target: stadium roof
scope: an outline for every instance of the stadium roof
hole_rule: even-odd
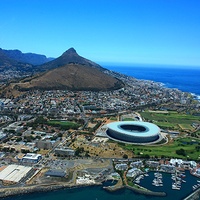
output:
[[[115,131],[118,131],[126,135],[133,135],[137,137],[145,137],[157,134],[160,132],[160,128],[156,125],[151,123],[138,121],[122,121],[118,122],[114,122],[107,124],[108,128]],[[131,125],[140,126],[145,128],[145,131],[134,131],[126,130],[121,127],[123,125]]]

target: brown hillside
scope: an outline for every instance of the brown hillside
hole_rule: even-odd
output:
[[[102,90],[108,90],[121,88],[123,85],[123,83],[115,78],[106,74],[102,71],[97,68],[85,65],[71,63],[62,67],[57,68],[49,71],[45,73],[44,74],[34,78],[28,82],[20,83],[16,84],[15,86],[18,90],[41,89],[45,90],[56,89],[82,90],[93,90],[97,91]]]

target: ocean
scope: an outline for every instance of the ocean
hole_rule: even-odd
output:
[[[187,66],[189,67],[183,66],[168,66],[148,65],[144,65],[122,66],[117,66],[111,65],[113,66],[106,65],[105,68],[139,79],[146,80],[150,80],[163,83],[165,87],[172,88],[176,88],[184,92],[188,92],[194,94],[200,101],[200,67],[193,67]]]
[[[199,183],[197,181],[198,179],[190,174],[189,171],[186,171],[186,177],[183,179],[187,182],[182,183],[181,190],[172,190],[172,183],[171,174],[163,173],[163,187],[158,187],[151,185],[154,178],[154,173],[150,172],[148,177],[146,177],[142,180],[140,184],[145,187],[153,191],[163,191],[167,193],[167,196],[163,197],[147,196],[135,193],[128,189],[122,189],[118,191],[114,192],[108,192],[104,190],[102,186],[92,186],[84,187],[69,189],[64,189],[55,191],[39,193],[28,194],[10,197],[3,200],[61,200],[65,199],[74,200],[108,200],[112,199],[119,200],[127,199],[142,200],[161,200],[159,199],[168,200],[172,200],[176,195],[176,200],[181,200],[187,196],[193,191],[192,186]]]
[[[163,83],[167,87],[172,88],[176,88],[180,90],[185,92],[189,92],[195,94],[200,100],[200,68],[185,67],[157,66],[147,66],[136,65],[132,66],[102,66],[111,70],[140,79],[146,80],[150,80]],[[72,189],[63,189],[61,190],[43,193],[37,193],[22,195],[6,198],[4,200],[61,200],[65,199],[76,200],[107,200],[111,199],[120,200],[124,199],[145,200],[157,200],[162,199],[159,197],[146,196],[134,193],[134,192],[127,189],[123,189],[113,193],[108,192],[103,189],[102,186],[91,186],[87,187],[84,187]],[[141,185],[155,191],[163,191],[167,193],[167,197],[161,197],[165,200],[170,200],[176,198],[176,200],[181,200],[192,192],[192,186],[197,183],[197,178],[189,174],[189,172],[186,172],[187,175],[185,179],[187,182],[182,184],[182,190],[171,190],[171,179],[169,174],[163,174],[163,181],[164,187],[156,187],[151,185],[153,175],[151,172],[150,176],[141,181]]]

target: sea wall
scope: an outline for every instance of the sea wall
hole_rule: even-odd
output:
[[[184,198],[184,200],[199,200],[200,194],[200,188],[198,188],[198,189],[188,196],[189,197]]]
[[[61,189],[65,187],[66,186],[60,185],[42,185],[37,186],[28,186],[22,187],[6,188],[2,188],[0,191],[0,198],[5,197],[12,196],[22,194],[24,194],[38,192],[44,192],[54,190]]]
[[[145,195],[156,196],[166,196],[166,193],[164,192],[155,192],[148,190],[140,189],[126,185],[125,188],[129,189],[137,193]]]
[[[114,192],[121,189],[126,188],[131,190],[135,192],[143,195],[156,196],[162,196],[160,197],[166,196],[166,193],[164,192],[154,192],[146,189],[145,191],[145,188],[136,188],[126,185],[125,187],[124,185],[114,186],[116,185],[112,186],[103,187],[104,189],[110,192]]]
[[[116,186],[118,187],[114,186],[106,186],[108,187],[103,187],[104,189],[110,192],[115,192],[116,191],[124,188],[124,186]]]
[[[79,186],[72,184],[56,184],[52,183],[54,184],[46,184],[30,186],[19,187],[7,188],[1,188],[0,191],[0,198],[11,196],[15,196],[16,195],[32,193],[39,192],[43,192],[52,191],[65,188],[75,188],[87,186],[94,185],[101,185],[101,183],[90,184],[78,185]]]

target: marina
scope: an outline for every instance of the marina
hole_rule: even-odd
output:
[[[140,181],[139,185],[152,191],[159,192],[166,192],[168,196],[163,198],[169,199],[170,195],[172,199],[175,194],[177,197],[177,199],[182,199],[184,198],[193,192],[200,188],[200,180],[196,177],[190,174],[189,170],[184,172],[177,171],[176,173],[171,173],[173,174],[168,173],[158,172],[148,172],[149,176],[147,178],[146,176],[142,179],[140,179]]]
[[[126,188],[121,189],[114,192],[109,192],[103,189],[102,190],[102,186],[90,186],[86,187],[68,188],[49,192],[37,193],[27,194],[16,196],[5,198],[5,200],[47,200],[45,199],[52,200],[61,200],[66,198],[72,200],[88,199],[89,200],[99,199],[103,200],[112,199],[118,200],[125,199],[146,200],[153,199],[151,200],[161,199],[161,197],[153,196],[147,196],[140,194],[138,194],[131,190]],[[189,200],[191,198],[190,194],[199,190],[197,188],[194,192],[192,186],[198,184],[199,178],[192,176],[187,170],[185,178],[186,183],[182,184],[181,190],[172,190],[172,183],[171,174],[161,173],[162,175],[163,186],[157,187],[151,184],[155,177],[154,172],[149,172],[149,176],[144,176],[144,178],[140,180],[140,184],[149,189],[153,191],[163,191],[167,193],[167,196],[162,197],[162,199],[167,200],[175,199],[174,198],[175,195],[177,200],[185,199]]]
[[[144,175],[140,175],[134,180],[134,184],[135,183],[139,184],[141,179],[144,179]]]
[[[153,180],[152,185],[157,186],[155,187],[162,186],[163,186],[162,175],[161,173],[157,172],[158,173],[154,173],[155,178]]]

